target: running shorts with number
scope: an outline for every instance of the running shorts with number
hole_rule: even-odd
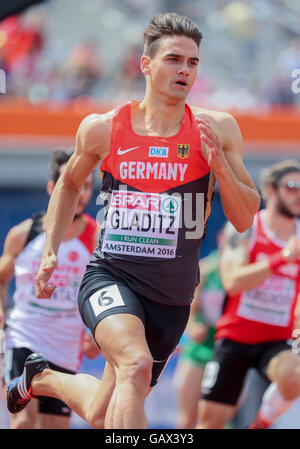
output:
[[[121,279],[118,276],[99,264],[98,267],[88,265],[86,273],[83,278],[79,292],[78,300],[79,310],[82,318],[85,324],[91,331],[94,334],[97,324],[106,317],[116,314],[129,314],[140,318],[145,328],[145,334],[147,343],[153,359],[153,364],[151,386],[156,384],[170,357],[178,344],[186,326],[189,315],[190,305],[178,306],[170,306],[152,301],[141,295],[136,293]]]
[[[207,364],[204,373],[202,384],[202,399],[232,405],[236,405],[242,389],[247,372],[250,368],[255,368],[268,381],[267,372],[270,360],[284,350],[291,350],[291,344],[290,340],[284,340],[260,343],[261,344],[246,344],[227,339],[218,339],[215,344],[213,357]]]

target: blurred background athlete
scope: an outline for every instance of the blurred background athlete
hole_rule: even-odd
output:
[[[53,279],[57,286],[50,303],[36,298],[34,281],[42,255],[45,239],[45,216],[42,212],[12,228],[7,235],[0,263],[1,314],[4,318],[5,291],[10,278],[15,274],[16,288],[13,298],[13,305],[6,318],[6,350],[4,362],[4,381],[6,385],[22,373],[24,362],[29,355],[38,350],[42,350],[47,356],[50,366],[62,372],[75,373],[79,368],[83,354],[93,358],[99,351],[89,333],[86,332],[78,311],[77,300],[78,289],[91,253],[97,244],[98,228],[96,221],[84,212],[90,200],[93,188],[93,178],[91,174],[83,184],[78,199],[74,219],[66,231],[60,250],[60,262],[54,272]],[[69,428],[71,409],[60,400],[51,398],[42,398],[38,401],[34,401],[18,415],[10,414],[11,427],[15,429],[26,428]],[[59,150],[52,153],[50,168],[50,178],[47,184],[47,191],[50,196],[71,155],[65,151]]]

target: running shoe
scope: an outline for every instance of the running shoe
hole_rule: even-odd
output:
[[[31,393],[31,383],[34,376],[40,373],[45,369],[49,367],[48,363],[44,356],[40,353],[34,353],[27,357],[24,366],[24,370],[21,376],[16,379],[9,384],[7,390],[7,407],[10,413],[14,414],[20,412],[27,404],[32,398],[38,398]]]

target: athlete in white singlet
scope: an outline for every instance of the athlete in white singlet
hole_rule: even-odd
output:
[[[15,277],[16,287],[13,298],[13,306],[5,321],[6,347],[4,362],[4,384],[8,383],[22,372],[24,361],[28,355],[39,350],[46,354],[52,365],[61,372],[74,373],[79,369],[82,356],[82,344],[86,342],[86,329],[78,312],[77,293],[88,262],[96,242],[98,227],[96,221],[83,212],[91,197],[93,184],[91,175],[83,186],[77,207],[76,216],[59,250],[60,262],[55,270],[54,277],[57,288],[52,297],[51,302],[46,302],[36,297],[34,283],[41,259],[45,241],[44,225],[45,219],[44,213],[39,213],[10,230],[5,243],[4,253],[0,261],[0,273],[1,293],[13,273]],[[18,415],[11,415],[11,428],[68,428],[70,419],[70,409],[61,401],[51,398],[45,398],[24,410]],[[53,153],[51,164],[51,179],[48,183],[47,190],[50,195],[58,178],[71,155],[61,151]],[[90,345],[95,345],[90,338]]]

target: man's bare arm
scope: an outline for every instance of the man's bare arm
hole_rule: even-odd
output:
[[[93,114],[85,118],[81,123],[78,130],[76,138],[76,148],[74,153],[69,160],[63,173],[56,184],[50,199],[46,217],[46,239],[41,263],[36,279],[36,293],[38,298],[50,298],[56,286],[49,286],[48,282],[57,264],[57,255],[59,247],[68,228],[71,224],[74,216],[81,186],[89,175],[106,155],[108,154],[110,138],[110,128],[106,116]]]
[[[263,260],[249,264],[247,247],[248,246],[251,233],[251,229],[242,234],[238,233],[235,229],[231,228],[230,233],[227,239],[226,246],[222,253],[220,266],[220,270],[222,282],[225,289],[229,294],[237,294],[256,287],[264,282],[267,278],[271,276],[273,272],[270,266],[270,258],[267,257]],[[283,260],[287,262],[295,260],[297,256],[299,249],[297,246],[297,242],[294,237],[291,237],[287,243],[285,249],[289,249],[289,256],[285,255],[284,249],[281,251]],[[230,227],[230,223],[225,226]]]
[[[4,312],[6,301],[8,284],[10,280],[14,274],[14,265],[15,259],[19,253],[20,253],[24,246],[32,223],[31,219],[25,221],[14,227],[9,231],[5,240],[3,253],[0,259],[0,329],[3,325],[4,319]]]
[[[208,162],[216,178],[219,187],[221,200],[224,212],[227,218],[235,227],[239,232],[243,232],[252,225],[254,216],[258,209],[260,202],[260,198],[256,188],[247,171],[244,166],[242,158],[243,148],[242,136],[238,126],[235,120],[229,113],[212,113],[210,119],[203,118],[203,114],[199,114],[196,119],[201,133],[202,140],[207,148],[207,156]]]

